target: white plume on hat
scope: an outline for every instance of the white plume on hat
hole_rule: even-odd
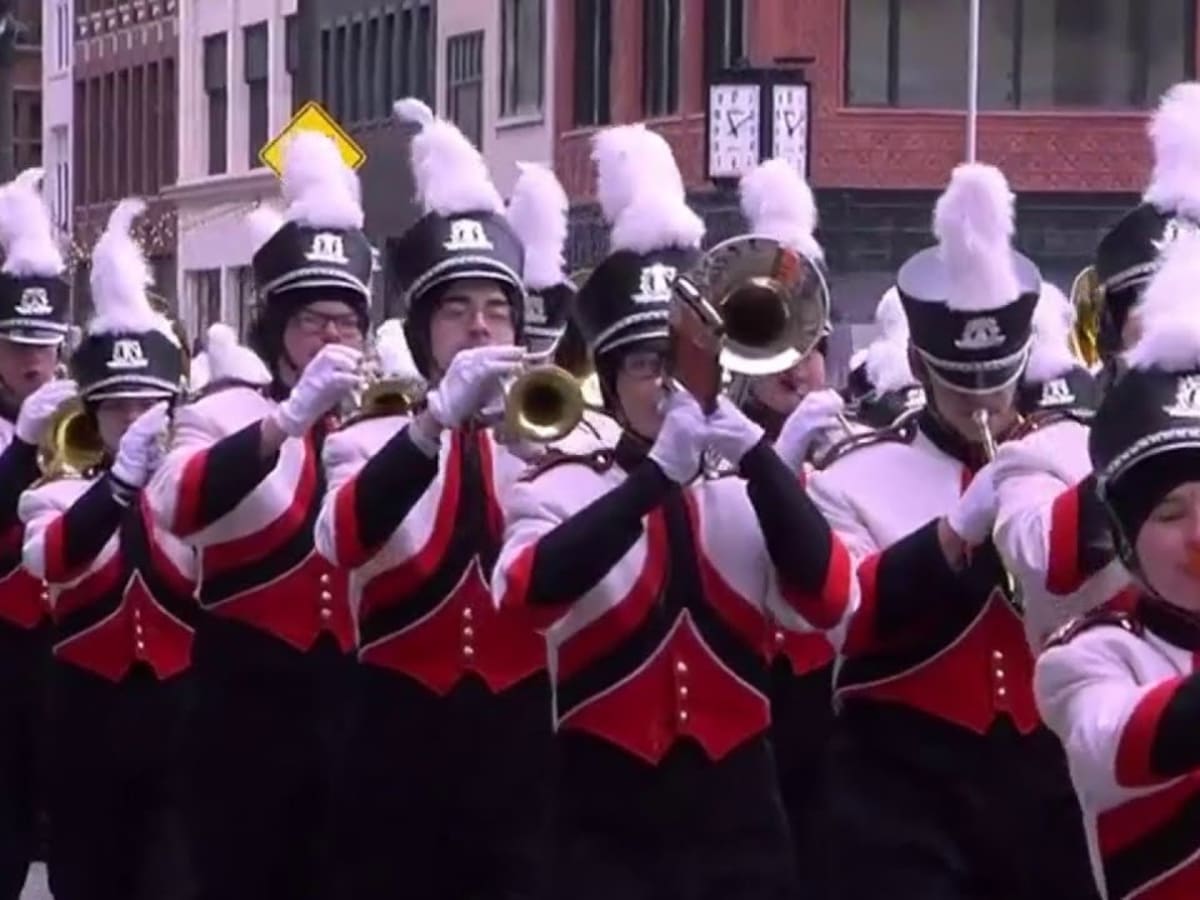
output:
[[[525,252],[523,277],[527,288],[536,291],[556,286],[564,281],[564,250],[568,234],[568,198],[561,184],[551,169],[541,164],[518,162],[519,175],[512,192],[507,211],[508,222],[522,243]]]
[[[964,163],[955,168],[948,186],[937,202],[934,215],[933,232],[938,241],[948,280],[946,303],[950,309],[962,312],[982,312],[1006,306],[1018,297],[1020,289],[1012,254],[1011,239],[1015,231],[1015,198],[1003,173],[994,166],[978,163]]]
[[[15,277],[54,277],[60,275],[65,267],[61,251],[54,237],[49,212],[40,190],[44,169],[31,168],[23,171],[12,181],[0,187],[0,243],[6,256],[1,271]]]
[[[911,386],[918,383],[909,363],[909,347],[907,334],[885,336],[873,342],[868,348],[865,362],[868,379],[875,391],[880,394]]]
[[[813,191],[794,165],[781,158],[773,158],[763,162],[742,177],[739,186],[741,209],[749,223],[751,232],[768,237],[814,260],[824,260],[823,249],[814,237],[818,214]]]
[[[379,359],[380,373],[383,377],[392,378],[411,383],[425,382],[418,369],[405,336],[402,321],[393,317],[381,323],[376,330],[375,341],[375,351]]]
[[[288,206],[285,215],[288,220],[310,228],[361,229],[364,219],[357,176],[346,164],[333,140],[325,134],[303,129],[290,139],[283,147],[281,189],[282,195]]]
[[[1164,212],[1177,212],[1200,220],[1200,82],[1184,82],[1175,85],[1165,93],[1148,127],[1154,153],[1154,163],[1150,182],[1143,199]]]
[[[248,213],[243,221],[248,234],[248,244],[253,255],[283,226],[286,221],[282,213],[267,204],[260,204]]]
[[[1030,353],[1023,380],[1030,383],[1044,383],[1063,376],[1078,366],[1079,362],[1070,350],[1070,337],[1074,319],[1074,309],[1062,290],[1049,282],[1044,281],[1032,318],[1032,337]]]
[[[208,328],[205,350],[209,381],[234,380],[260,386],[270,384],[272,380],[271,374],[259,356],[247,347],[239,343],[237,336],[231,327],[223,323],[215,323]],[[190,387],[194,390],[199,386],[193,383]]]
[[[699,248],[704,232],[704,223],[687,205],[684,183],[669,144],[659,135],[639,123],[605,129],[594,136],[592,158],[597,168],[597,196],[606,219],[611,225],[610,252],[626,250],[641,254],[672,247]]]
[[[851,373],[865,364],[869,351],[869,347],[863,347],[853,352],[848,363],[848,369]]]
[[[1130,367],[1140,369],[1156,368],[1168,371],[1186,371],[1200,368],[1200,316],[1196,315],[1195,301],[1200,284],[1200,234],[1185,230],[1164,252],[1160,266],[1143,293],[1138,309],[1141,332],[1138,339],[1125,355]]]
[[[432,212],[444,217],[473,212],[503,213],[504,209],[502,198],[494,185],[482,154],[453,123],[436,117],[426,104],[414,97],[397,100],[393,107],[394,114],[401,121],[419,124],[420,130],[411,140],[411,158],[417,196],[426,214]]]
[[[187,379],[189,392],[195,392],[203,388],[211,379],[211,374],[208,351],[202,351],[191,358]]]
[[[909,334],[909,325],[898,288],[893,285],[881,297],[877,305],[874,316],[874,320],[884,338],[907,338]]]
[[[133,221],[145,211],[147,203],[137,198],[127,198],[118,203],[92,252],[91,261],[90,285],[95,314],[86,329],[90,335],[130,332],[135,333],[158,330],[178,346],[178,339],[169,321],[151,307],[147,289],[153,282],[150,266],[141,248],[132,238],[131,229]]]

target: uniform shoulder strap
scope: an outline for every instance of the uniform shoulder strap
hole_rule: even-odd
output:
[[[1053,632],[1047,640],[1044,649],[1067,644],[1079,635],[1093,628],[1101,626],[1116,626],[1140,638],[1143,632],[1143,627],[1139,620],[1128,610],[1102,607],[1070,620]]]
[[[563,465],[572,464],[583,465],[600,474],[609,470],[615,462],[615,457],[612,451],[607,449],[600,449],[584,454],[567,453],[552,447],[544,455],[533,461],[521,476],[519,480],[523,482],[531,482],[548,472]]]
[[[920,410],[913,410],[886,427],[849,436],[834,444],[812,461],[813,468],[819,471],[827,468],[838,460],[854,452],[873,445],[885,443],[898,443],[911,444],[917,435],[916,417]]]

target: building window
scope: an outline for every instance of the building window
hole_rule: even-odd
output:
[[[210,325],[222,321],[221,296],[221,269],[209,269],[193,272],[193,282],[195,288],[196,334],[206,335]]]
[[[745,0],[706,0],[705,13],[705,68],[710,79],[723,71],[745,64],[747,58],[746,35],[746,17]]]
[[[70,166],[71,152],[67,126],[57,126],[51,130],[51,145],[53,152],[53,168],[49,178],[50,183],[49,188],[52,215],[54,224],[59,231],[66,231],[69,221],[71,202]]]
[[[301,54],[299,20],[296,14],[285,17],[285,69],[289,76],[291,85],[291,112],[296,112],[303,104],[307,98],[303,96],[303,80],[300,76],[300,58]]]
[[[40,49],[42,45],[42,35],[41,22],[42,12],[40,0],[17,0],[14,11],[18,25],[15,35],[15,41],[17,45]],[[6,4],[11,8],[12,4]]]
[[[227,36],[223,33],[205,37],[203,46],[204,88],[208,103],[208,174],[219,174],[227,171],[228,86],[227,81]]]
[[[17,90],[13,91],[13,162],[17,171],[42,164],[42,117],[41,94],[40,89],[36,91]]]
[[[673,114],[678,110],[680,20],[679,0],[644,0],[643,89],[643,105],[646,116],[661,116]]]
[[[447,109],[449,117],[477,147],[481,147],[483,121],[482,100],[483,94],[482,67],[484,31],[476,31],[450,37],[447,42]]]
[[[61,71],[70,68],[74,41],[72,30],[72,21],[69,0],[56,0],[54,7],[55,60],[56,70]]]
[[[500,113],[502,117],[536,114],[542,110],[544,50],[544,0],[503,0],[501,8],[502,57],[501,64],[502,68]]]
[[[980,106],[993,109],[1133,109],[1151,107],[1170,85],[1193,76],[1195,68],[1195,4],[1190,0],[987,0],[981,7]],[[924,0],[914,3],[898,0],[849,0],[847,101],[850,105],[913,108],[959,108],[966,105],[968,9],[960,0]]]
[[[244,341],[246,329],[251,320],[256,298],[254,283],[253,270],[251,266],[243,266],[232,269],[233,290],[236,306],[232,313],[236,331]]]
[[[608,124],[611,120],[610,97],[610,67],[612,26],[610,0],[575,0],[574,124],[578,126],[595,126]]]
[[[259,153],[269,140],[269,79],[268,26],[266,22],[262,22],[243,28],[244,50],[244,78],[247,88],[248,112],[248,168],[253,169],[262,165],[259,159]]]

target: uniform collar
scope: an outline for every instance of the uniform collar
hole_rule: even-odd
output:
[[[642,462],[648,454],[651,444],[640,436],[628,431],[623,431],[614,450],[614,459],[617,465],[626,472],[630,472]]]
[[[960,462],[973,472],[978,470],[987,462],[982,446],[967,440],[954,429],[944,423],[931,407],[927,406],[918,413],[918,424],[922,433],[939,449],[952,458]]]
[[[1177,647],[1189,650],[1200,650],[1200,616],[1155,597],[1144,595],[1138,600],[1137,617],[1141,623],[1160,638]]]

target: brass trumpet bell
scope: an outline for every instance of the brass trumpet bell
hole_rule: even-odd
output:
[[[567,436],[578,426],[583,417],[585,406],[583,391],[579,382],[570,372],[558,366],[547,364],[533,366],[517,377],[508,388],[505,399],[504,412],[504,428],[513,436],[534,443],[551,443]]]
[[[51,478],[82,475],[102,462],[105,450],[98,429],[78,398],[72,398],[63,402],[51,417],[38,450],[39,467],[45,477]]]
[[[1104,291],[1094,266],[1088,266],[1077,275],[1073,282],[1071,290],[1071,302],[1075,312],[1075,319],[1070,339],[1070,347],[1075,356],[1090,368],[1100,361],[1099,342],[1100,323],[1103,309]]]
[[[830,309],[830,292],[821,270],[813,260],[775,240],[763,236],[751,235],[732,238],[713,247],[686,277],[720,316],[722,327],[721,367],[733,373],[752,377],[785,371],[809,353],[826,332]]]

